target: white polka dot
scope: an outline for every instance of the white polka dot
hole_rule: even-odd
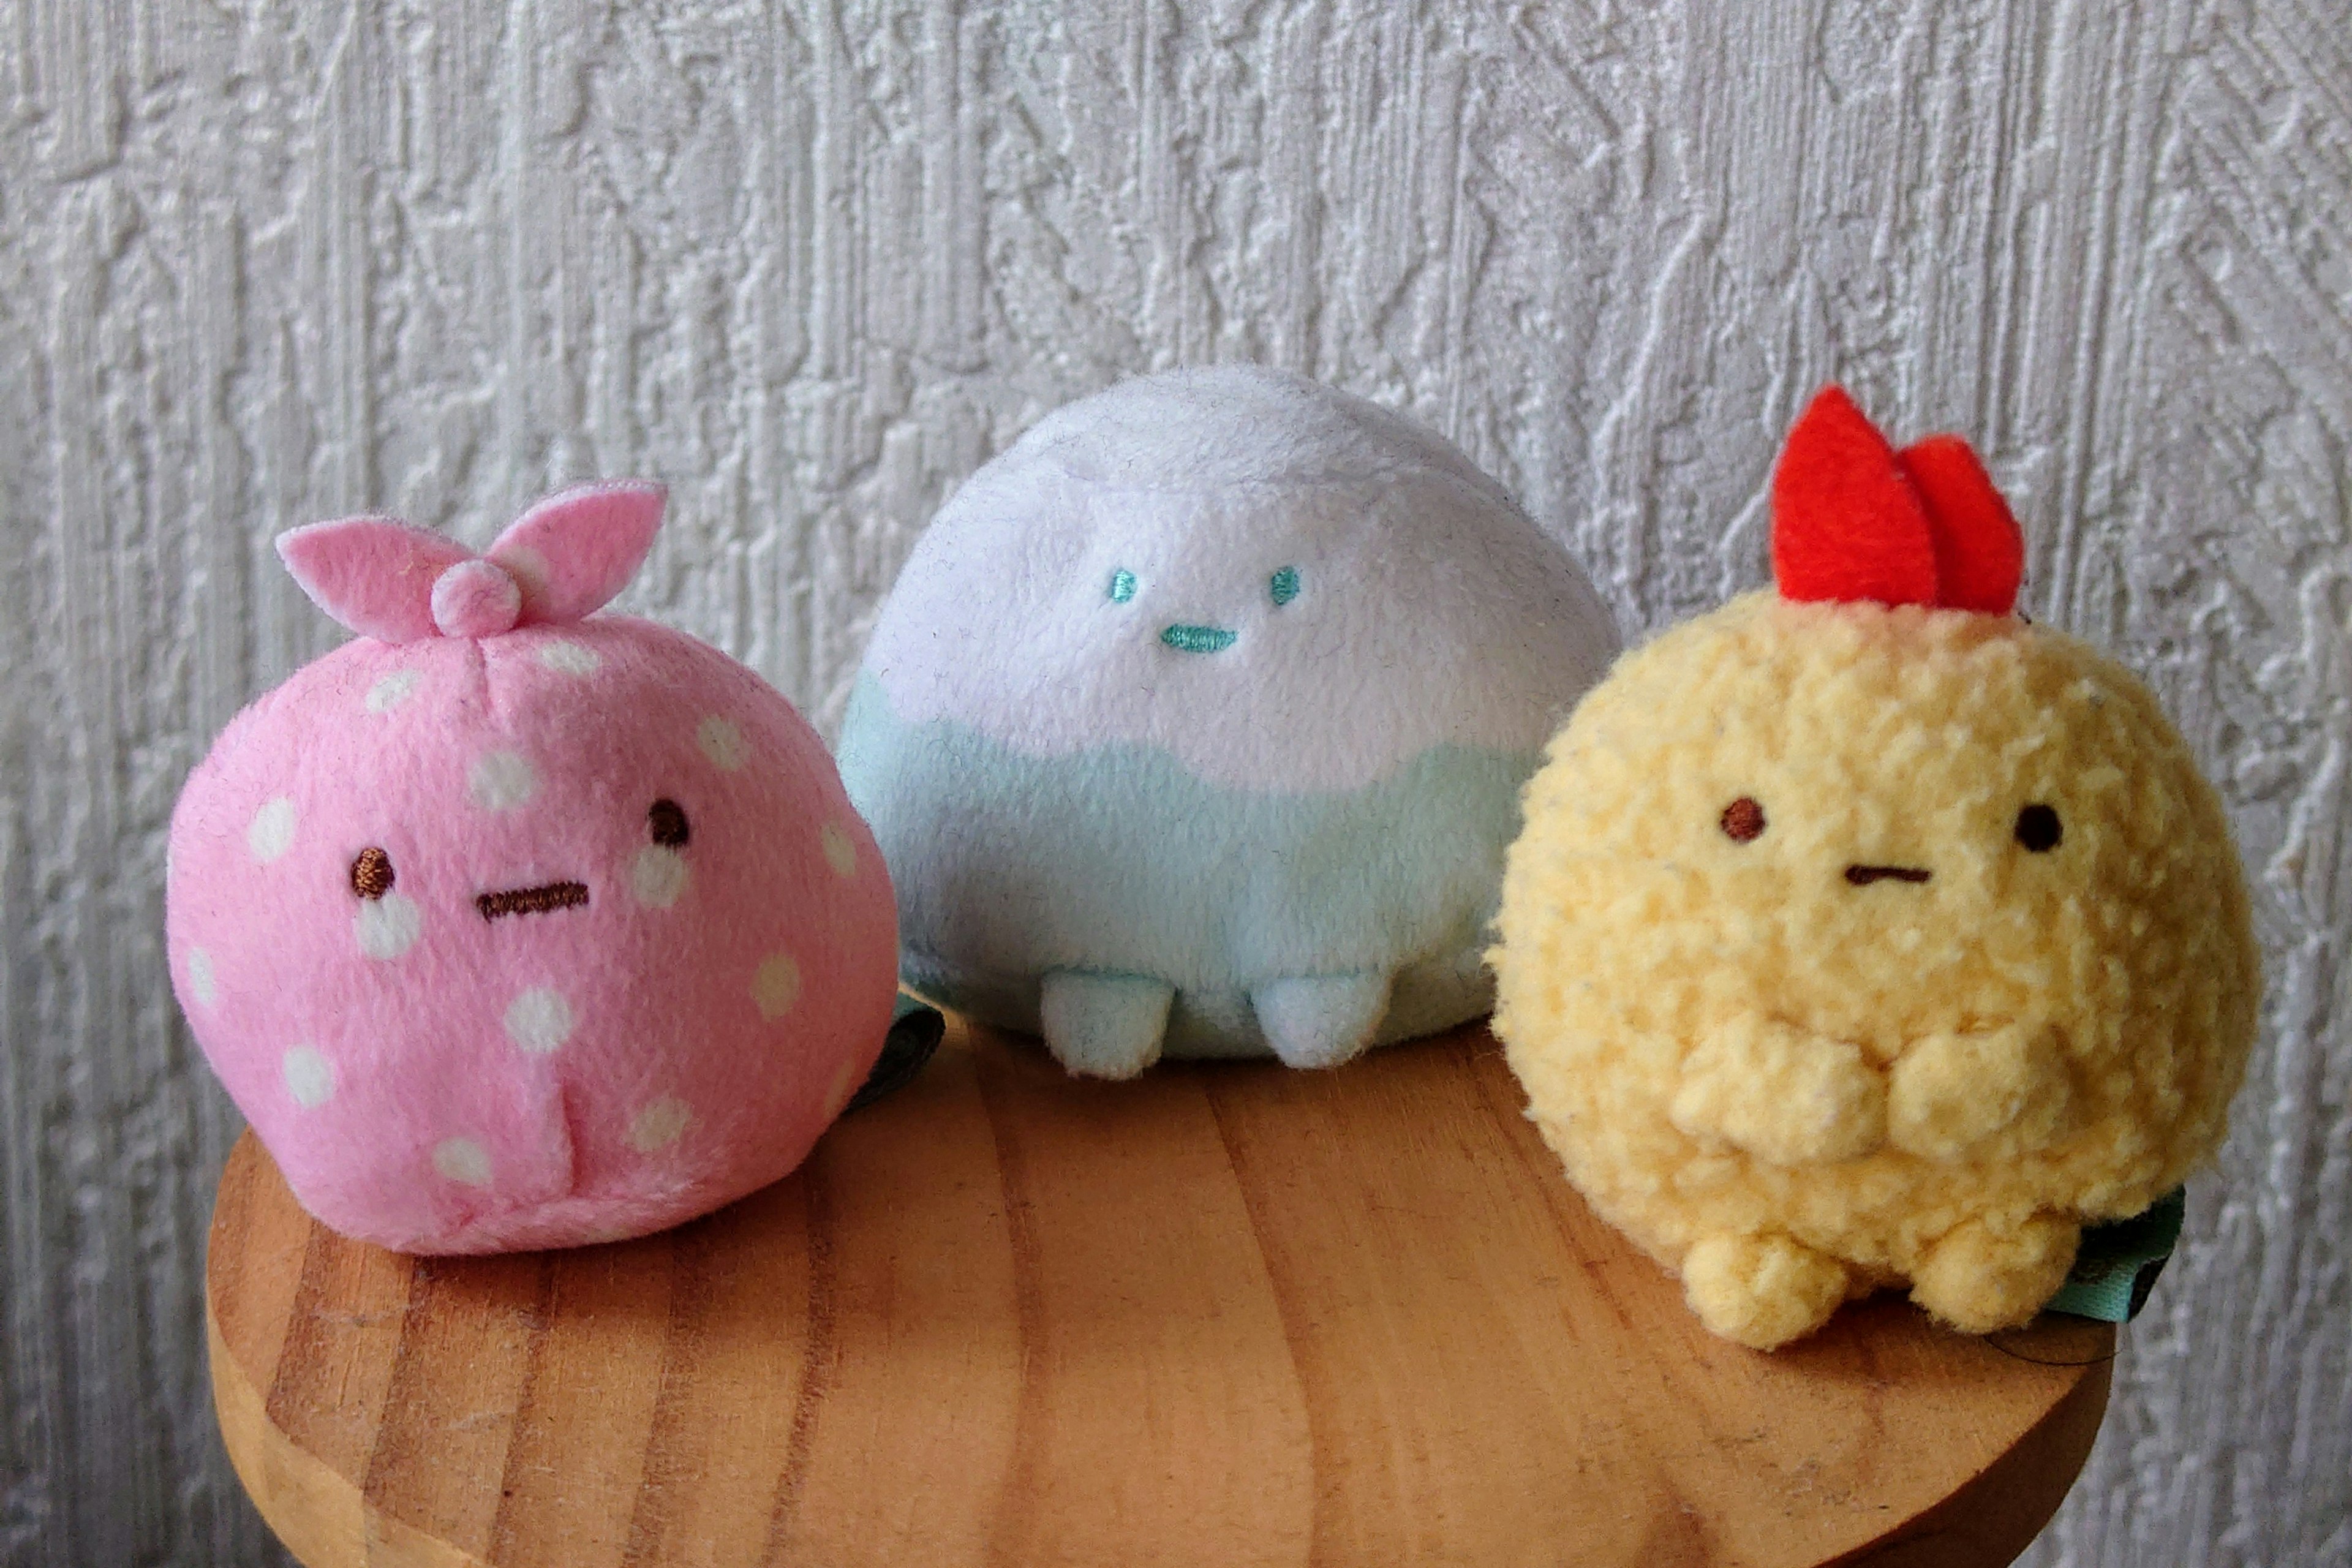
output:
[[[395,890],[373,900],[362,900],[353,921],[357,943],[364,956],[382,961],[396,960],[414,943],[421,931],[421,911],[414,902]]]
[[[704,718],[697,731],[697,743],[712,763],[724,771],[735,771],[743,766],[748,758],[748,750],[739,727],[725,718],[714,715]]]
[[[432,1161],[436,1171],[448,1180],[467,1185],[485,1186],[491,1181],[491,1164],[488,1153],[478,1142],[458,1138],[443,1142],[433,1151]]]
[[[674,1142],[682,1135],[694,1120],[691,1110],[683,1101],[673,1096],[665,1096],[646,1105],[633,1120],[625,1135],[625,1141],[630,1148],[641,1153],[651,1153]]]
[[[854,842],[846,832],[835,824],[828,822],[820,830],[821,845],[824,858],[835,872],[845,879],[854,877],[856,869],[856,853]]]
[[[564,1043],[575,1027],[575,1019],[568,1002],[553,989],[539,987],[523,991],[513,999],[504,1016],[504,1028],[516,1045],[534,1056],[552,1051]]]
[[[378,679],[370,688],[364,698],[364,708],[372,714],[387,713],[411,695],[421,681],[419,671],[401,668]]]
[[[646,906],[666,909],[671,907],[683,893],[691,877],[686,858],[667,846],[649,845],[639,849],[631,868],[631,889],[637,900]]]
[[[533,797],[538,786],[537,775],[527,759],[513,752],[493,752],[476,759],[469,772],[469,790],[475,801],[488,810],[503,811],[520,806]]]
[[[687,882],[694,879],[694,872],[683,856],[667,844],[646,844],[628,868],[628,892],[637,895],[637,901],[655,910],[667,910],[687,889]]]
[[[855,1058],[845,1058],[836,1068],[828,1086],[824,1112],[828,1120],[838,1117],[852,1097],[859,1080]]]
[[[782,1016],[793,1007],[800,994],[802,981],[799,966],[790,955],[779,952],[769,956],[760,963],[751,985],[751,994],[763,1017],[772,1020]]]
[[[270,800],[257,810],[248,828],[247,839],[249,849],[257,860],[265,863],[273,861],[284,854],[292,845],[297,825],[296,810],[291,799],[281,796]]]
[[[214,967],[209,953],[202,948],[192,948],[187,953],[185,961],[186,974],[191,993],[200,1004],[209,1007],[216,1002],[217,994]]]
[[[582,677],[593,675],[601,667],[602,658],[593,650],[578,643],[563,640],[547,642],[539,649],[538,658],[543,666],[557,672]]]
[[[332,1063],[314,1047],[305,1045],[290,1048],[284,1055],[281,1065],[284,1080],[290,1095],[299,1106],[310,1110],[326,1103],[334,1094],[336,1077]]]

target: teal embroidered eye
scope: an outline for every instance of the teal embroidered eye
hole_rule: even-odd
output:
[[[1129,602],[1136,596],[1138,583],[1135,574],[1122,567],[1114,571],[1109,583],[1108,596],[1111,601],[1123,604]]]
[[[1272,574],[1269,585],[1273,603],[1277,606],[1286,605],[1297,596],[1300,587],[1300,579],[1297,567],[1286,566]]]

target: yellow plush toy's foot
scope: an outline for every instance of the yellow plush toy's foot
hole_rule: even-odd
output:
[[[1963,1222],[1933,1245],[1913,1277],[1912,1300],[1939,1319],[1966,1332],[1981,1333],[2021,1325],[2031,1319],[2063,1282],[2074,1258],[2081,1232],[2077,1224],[2043,1213],[2012,1228],[1996,1229],[1977,1219]]]
[[[1686,1301],[1706,1328],[1717,1336],[1759,1350],[1771,1350],[1820,1328],[1847,1296],[1847,1269],[1836,1260],[1785,1237],[1714,1236],[1696,1241],[1684,1257],[1682,1269]]]

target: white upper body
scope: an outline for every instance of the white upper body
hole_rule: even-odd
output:
[[[866,662],[901,721],[955,721],[1025,753],[1050,757],[1119,742],[1163,749],[1204,781],[1255,792],[1312,793],[1356,790],[1441,742],[1514,753],[1537,751],[1618,650],[1610,616],[1578,567],[1493,480],[1443,438],[1366,401],[1279,372],[1234,365],[1144,376],[1056,410],[953,495],[917,545],[879,620]]]

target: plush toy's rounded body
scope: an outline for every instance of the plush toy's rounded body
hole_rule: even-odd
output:
[[[705,1213],[791,1171],[857,1088],[883,1043],[895,1000],[893,898],[881,859],[814,731],[751,671],[693,638],[628,616],[513,622],[517,579],[526,616],[541,557],[562,553],[561,519],[509,563],[424,561],[416,572],[335,573],[356,550],[349,535],[287,553],[316,597],[362,626],[354,600],[393,597],[401,575],[446,584],[429,605],[434,616],[482,633],[358,639],[309,666],[239,715],[188,781],[172,826],[168,915],[172,968],[181,1002],[207,1056],[305,1205],[337,1231],[407,1251],[457,1253],[565,1245],[644,1233]],[[434,556],[433,537],[364,522],[337,527]]]
[[[966,483],[919,542],[882,613],[844,727],[841,765],[900,889],[904,976],[913,988],[999,1025],[1040,1034],[1074,1071],[1123,1078],[1161,1055],[1276,1055],[1297,1066],[1333,1065],[1371,1044],[1431,1032],[1483,1013],[1492,994],[1480,956],[1520,787],[1542,742],[1617,647],[1608,615],[1571,561],[1462,454],[1434,436],[1365,402],[1285,374],[1242,367],[1144,377],[1055,412]]]
[[[1582,702],[1528,789],[1526,831],[1511,850],[1499,919],[1497,1027],[1540,1127],[1595,1208],[1683,1277],[1692,1305],[1717,1333],[1766,1349],[1813,1329],[1846,1297],[1908,1279],[1919,1302],[1959,1328],[1980,1332],[2028,1318],[2063,1281],[2082,1225],[2140,1213],[2216,1147],[2252,1039],[2260,979],[2242,875],[2218,801],[2142,683],[2084,643],[2005,615],[1905,603],[1806,602],[1759,593],[1675,629],[1626,658]]]

